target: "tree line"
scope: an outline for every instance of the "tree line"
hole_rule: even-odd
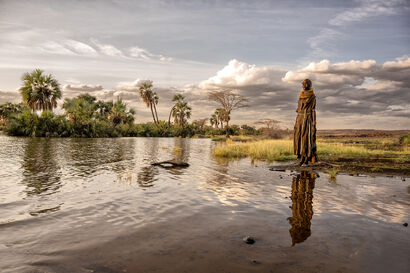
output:
[[[107,137],[130,136],[174,136],[191,137],[195,135],[240,135],[255,135],[261,133],[253,127],[246,125],[238,126],[229,124],[232,111],[247,106],[248,99],[230,90],[220,90],[208,92],[208,99],[220,105],[209,118],[199,119],[189,123],[192,113],[192,108],[182,94],[177,94],[172,98],[173,103],[168,116],[168,121],[159,120],[157,107],[159,100],[159,96],[154,90],[152,81],[144,81],[139,88],[139,95],[152,115],[153,122],[141,123],[135,123],[135,110],[128,107],[126,103],[120,99],[108,101],[100,100],[87,93],[79,95],[73,98],[65,98],[61,107],[64,113],[58,114],[53,112],[62,96],[62,92],[59,82],[50,74],[45,74],[43,70],[36,69],[31,72],[24,73],[22,77],[22,85],[19,90],[23,102],[16,104],[8,102],[0,106],[0,128],[10,135],[20,136],[59,137]]]

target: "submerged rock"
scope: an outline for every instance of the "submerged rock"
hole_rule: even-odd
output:
[[[253,244],[255,243],[255,239],[253,237],[249,236],[245,236],[243,239],[244,242],[248,244]]]

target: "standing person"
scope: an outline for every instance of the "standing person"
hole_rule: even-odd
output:
[[[298,113],[297,116],[294,129],[294,153],[297,157],[300,162],[300,165],[306,165],[309,163],[314,163],[318,161],[316,150],[316,114],[315,110],[316,104],[316,98],[312,87],[312,83],[309,79],[305,79],[302,83],[303,88],[299,96],[298,107],[296,111]]]

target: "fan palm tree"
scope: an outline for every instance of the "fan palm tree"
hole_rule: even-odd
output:
[[[192,109],[189,105],[188,107],[188,103],[184,101],[179,101],[175,106],[174,111],[173,109],[172,115],[174,118],[174,123],[179,125],[184,126],[187,121],[191,116],[191,111]]]
[[[150,108],[154,122],[154,123],[158,124],[158,116],[156,108],[157,103],[158,105],[159,98],[156,93],[152,90],[153,86],[151,81],[147,81],[141,85],[139,89],[142,100],[146,103],[147,107],[151,107]]]
[[[121,123],[131,123],[134,121],[134,117],[135,111],[131,108],[128,112],[127,110],[127,106],[120,98],[119,100],[113,104],[113,105],[110,116],[109,117],[112,121],[114,125],[115,126]]]
[[[174,96],[172,101],[177,103],[171,108],[169,115],[168,125],[169,124],[170,126],[170,121],[172,114],[175,109],[176,106],[178,102],[183,101],[184,101],[185,97],[181,94],[178,94],[174,95]]]
[[[33,112],[36,111],[52,110],[57,107],[57,100],[62,97],[62,93],[58,82],[51,74],[47,75],[43,74],[44,70],[36,69],[30,73],[24,73],[22,77],[23,85],[19,90],[22,96],[23,101]]]

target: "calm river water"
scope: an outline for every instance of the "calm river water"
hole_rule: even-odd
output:
[[[402,225],[410,220],[410,183],[398,177],[340,175],[332,182],[325,173],[293,172],[273,172],[263,163],[252,164],[248,159],[228,162],[215,160],[211,154],[214,144],[208,139],[148,138],[90,139],[64,139],[16,138],[0,136],[0,272],[324,272],[410,272],[410,228]],[[190,163],[188,168],[170,169],[150,166],[150,163],[171,159]],[[253,245],[245,244],[241,238],[248,235],[254,237],[256,241]]]

